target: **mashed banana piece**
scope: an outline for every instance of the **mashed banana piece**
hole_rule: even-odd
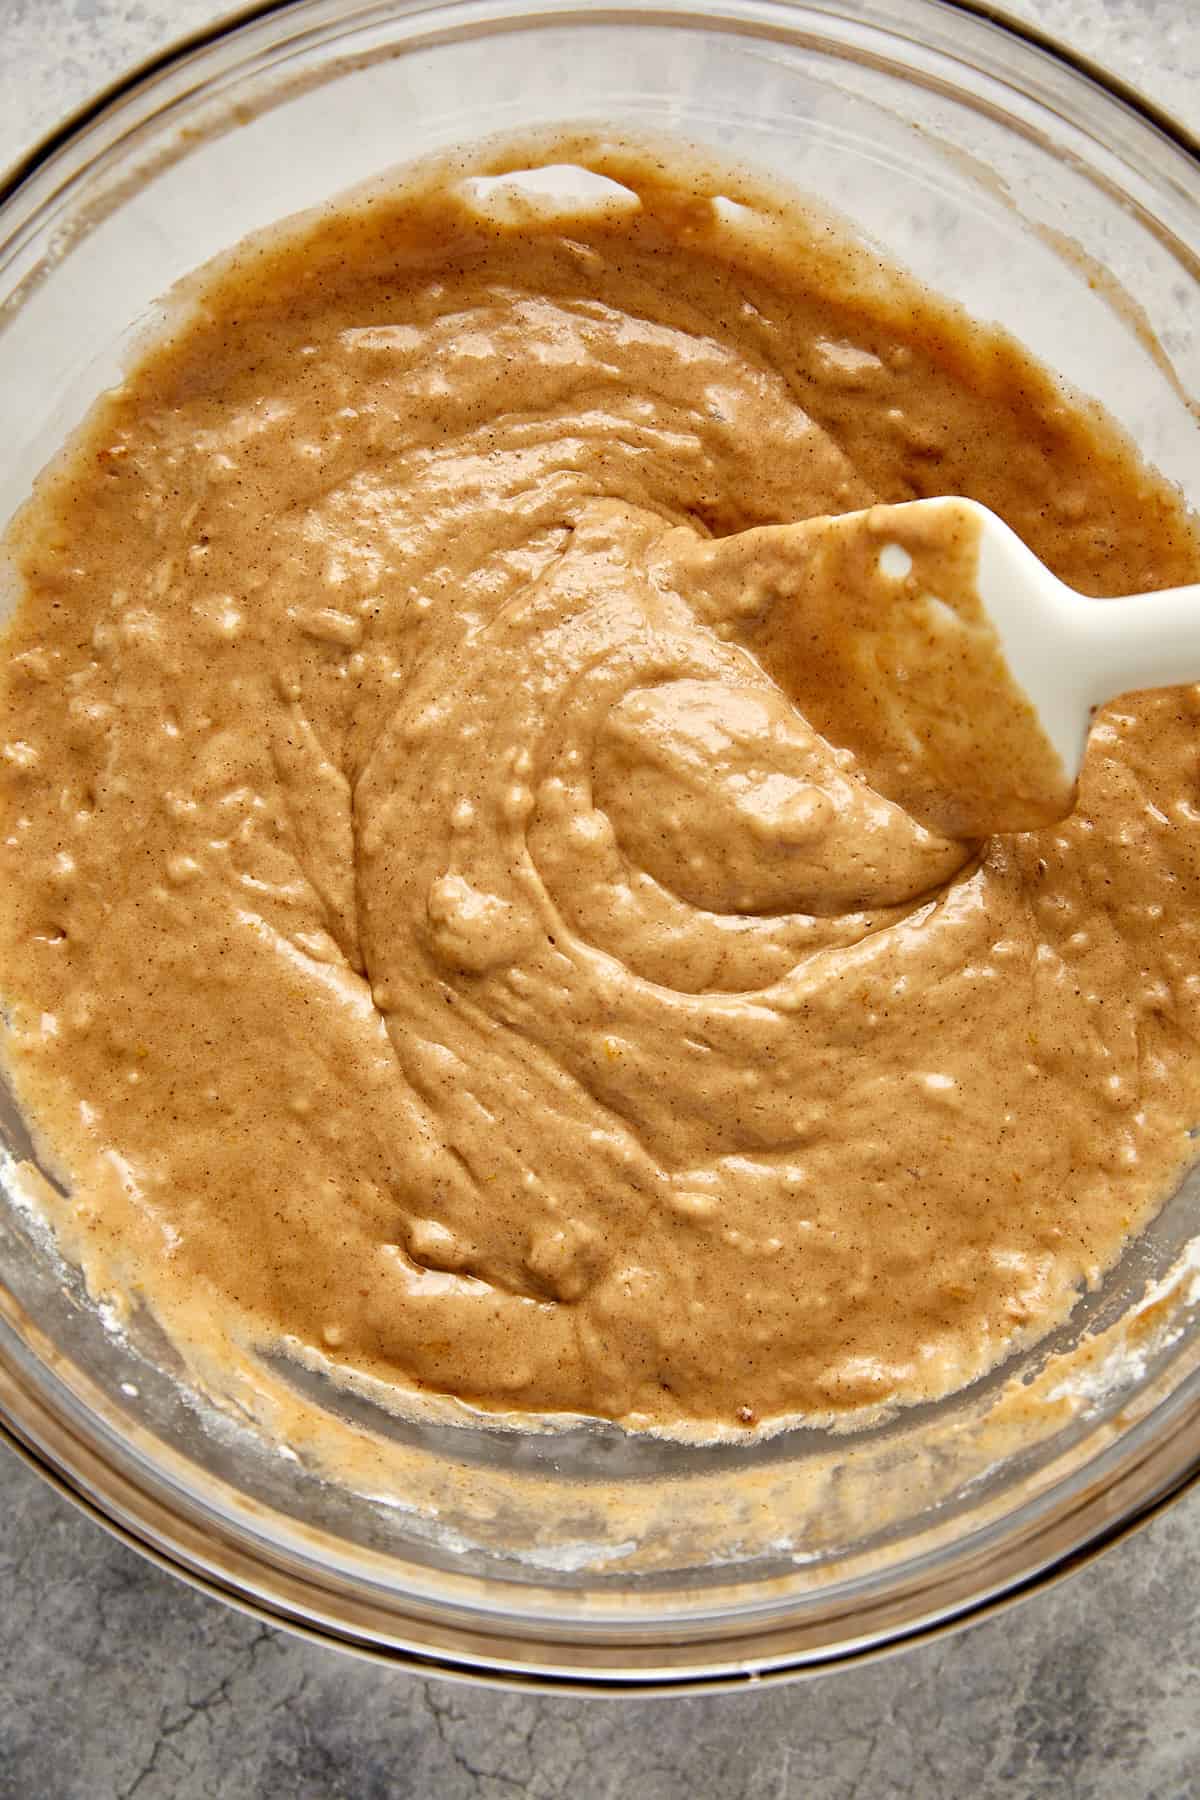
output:
[[[1097,411],[1069,397],[1003,333],[973,323],[810,213],[682,155],[573,136],[544,154],[624,184],[622,203],[480,210],[460,179],[520,167],[529,146],[482,151],[248,245],[194,280],[173,329],[94,410],[8,535],[23,590],[3,675],[0,961],[12,1082],[74,1196],[69,1237],[95,1278],[146,1295],[165,1321],[206,1294],[214,1329],[297,1346],[413,1394],[436,1390],[494,1410],[593,1413],[672,1432],[834,1417],[951,1392],[1062,1318],[1171,1189],[1190,1159],[1200,1080],[1200,845],[1196,689],[1128,698],[1100,715],[1072,817],[1052,830],[978,844],[940,838],[865,783],[851,750],[824,742],[749,647],[755,549],[724,546],[720,597],[696,578],[709,537],[930,493],[964,493],[998,510],[1064,580],[1099,596],[1200,578],[1200,549],[1178,499]]]

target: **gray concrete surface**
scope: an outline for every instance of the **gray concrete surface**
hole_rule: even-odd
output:
[[[441,1800],[692,1800],[883,1800],[887,1797],[1073,1796],[1081,1800],[1177,1800],[1200,1791],[1200,1611],[1193,1571],[1200,1554],[1200,1494],[1078,1576],[986,1625],[869,1668],[758,1694],[641,1703],[538,1699],[427,1683],[303,1643],[240,1616],[159,1573],[78,1515],[11,1456],[0,1452],[0,1800]],[[171,38],[218,15],[212,0],[0,0],[0,164],[6,163],[96,87]],[[1196,0],[1008,0],[1009,9],[1070,41],[1200,126],[1200,6]]]

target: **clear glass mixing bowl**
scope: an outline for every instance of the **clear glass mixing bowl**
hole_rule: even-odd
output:
[[[269,1404],[249,1386],[223,1411],[195,1391],[151,1320],[103,1317],[20,1196],[17,1166],[32,1153],[19,1115],[9,1104],[0,1228],[0,1411],[12,1442],[107,1524],[178,1572],[270,1618],[422,1668],[557,1686],[680,1689],[824,1667],[944,1628],[1066,1569],[1180,1490],[1200,1467],[1200,1256],[1200,1181],[1189,1183],[1054,1341],[1010,1367],[954,1399],[850,1439],[797,1431],[752,1448],[670,1446],[599,1426],[546,1435],[385,1419],[359,1403],[324,1395],[351,1452],[341,1480],[327,1479],[313,1450],[271,1441]],[[1200,506],[1200,156],[1195,141],[1098,74],[982,11],[933,0],[722,0],[710,5],[301,0],[264,8],[181,48],[96,102],[16,171],[0,201],[0,380],[7,420],[0,518],[8,516],[71,424],[117,372],[129,332],[177,277],[244,234],[417,153],[498,130],[571,119],[672,130],[773,171],[831,204],[936,287],[1006,325],[1079,389],[1097,395]]]

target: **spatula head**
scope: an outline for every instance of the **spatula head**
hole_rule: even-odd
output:
[[[851,749],[868,783],[944,836],[971,838],[1042,827],[1071,811],[1075,782],[1005,656],[1004,643],[979,595],[981,509],[955,499],[891,506],[753,530],[687,552],[686,581],[693,601],[747,647],[815,729],[835,745]]]

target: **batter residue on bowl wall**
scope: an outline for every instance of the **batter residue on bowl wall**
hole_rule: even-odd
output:
[[[1200,827],[1195,689],[1126,699],[1100,715],[1072,817],[1054,829],[975,844],[941,838],[882,795],[805,721],[802,667],[785,692],[751,648],[765,602],[752,549],[723,544],[720,582],[704,579],[710,537],[931,493],[964,493],[996,509],[1065,580],[1099,596],[1198,579],[1200,548],[1179,500],[1096,411],[1069,397],[1009,339],[931,296],[817,215],[675,152],[577,135],[464,155],[243,248],[192,282],[165,337],[96,408],[8,535],[23,590],[3,675],[0,957],[12,1080],[73,1193],[68,1236],[96,1277],[146,1293],[162,1317],[207,1293],[214,1318],[394,1384],[502,1410],[591,1413],[676,1432],[832,1417],[951,1392],[1060,1319],[1169,1191],[1188,1161],[1200,1068]],[[579,164],[617,183],[562,206],[476,181],[534,162]]]

